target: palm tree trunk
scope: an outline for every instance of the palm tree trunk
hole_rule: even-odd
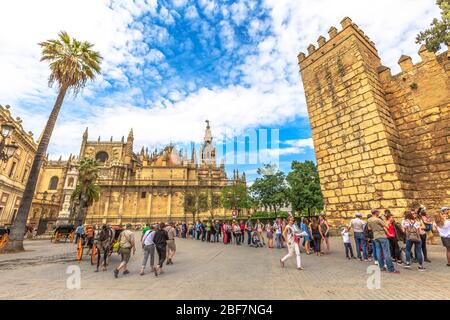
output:
[[[58,96],[48,120],[37,149],[33,162],[30,173],[17,214],[14,220],[10,235],[10,239],[5,249],[6,252],[24,251],[23,244],[24,232],[30,210],[40,172],[42,162],[45,156],[55,124],[67,91],[67,87],[61,87]]]
[[[85,191],[80,191],[82,192],[79,199],[79,204],[76,221],[76,226],[84,224],[85,218],[86,218],[87,208],[88,207],[87,202],[86,195],[86,191],[84,190]]]

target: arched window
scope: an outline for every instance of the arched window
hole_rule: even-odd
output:
[[[105,163],[108,159],[109,158],[108,153],[104,152],[105,151],[101,151],[96,154],[96,159],[98,162]]]
[[[68,187],[73,187],[74,183],[74,178],[72,177],[70,177],[68,181]]]
[[[59,180],[57,176],[53,176],[50,180],[49,190],[56,190],[57,188],[58,182]]]

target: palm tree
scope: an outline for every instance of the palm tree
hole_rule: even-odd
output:
[[[42,54],[41,61],[48,61],[51,72],[49,78],[49,87],[56,83],[59,91],[57,98],[42,135],[36,152],[30,173],[18,211],[14,221],[6,251],[23,251],[23,241],[25,228],[41,167],[57,118],[67,92],[72,90],[75,96],[84,88],[88,80],[95,80],[96,74],[100,74],[100,65],[103,58],[98,52],[92,50],[93,45],[88,42],[82,42],[70,37],[66,32],[60,32],[57,40],[50,40],[40,43],[42,50]]]
[[[72,195],[72,200],[77,199],[79,204],[78,209],[77,216],[75,220],[77,226],[78,225],[83,224],[86,216],[87,208],[93,204],[93,202],[99,199],[100,191],[100,187],[96,184],[98,177],[99,170],[99,166],[98,162],[92,159],[83,159],[80,163],[78,167],[78,183]]]

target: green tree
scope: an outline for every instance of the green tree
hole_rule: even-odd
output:
[[[223,207],[228,210],[237,210],[239,214],[242,209],[249,209],[251,206],[251,200],[248,191],[248,189],[245,183],[237,183],[235,182],[231,185],[225,186],[221,191],[221,196],[220,200]]]
[[[98,200],[100,195],[100,188],[97,184],[97,182],[99,171],[99,166],[98,162],[92,159],[83,159],[80,163],[78,167],[78,182],[75,190],[72,195],[72,200],[77,199],[78,205],[77,216],[75,220],[76,226],[84,223],[86,216],[88,207],[92,205],[94,201]]]
[[[321,211],[324,205],[323,198],[320,187],[320,182],[317,167],[312,161],[307,161],[303,162],[293,161],[291,167],[291,171],[286,178],[289,186],[288,191],[288,198],[294,212],[302,212],[306,209],[309,217],[312,209],[315,212]]]
[[[221,194],[211,191],[210,196],[209,207],[210,205],[211,215],[214,220],[214,213],[213,215],[214,210],[222,207],[221,204]]]
[[[287,194],[286,177],[284,173],[278,170],[274,165],[267,164],[257,170],[257,172],[261,177],[256,179],[250,189],[251,194],[255,202],[257,203],[266,210],[269,209],[272,211],[277,212],[282,207],[287,204]]]
[[[97,52],[92,50],[93,45],[88,42],[82,42],[72,38],[65,32],[60,32],[58,39],[45,41],[39,44],[42,50],[42,54],[41,61],[49,62],[50,71],[49,84],[51,86],[56,83],[58,87],[58,95],[55,103],[48,120],[39,143],[16,217],[14,221],[6,251],[24,251],[23,244],[24,232],[36,187],[40,171],[41,165],[45,156],[56,121],[64,100],[66,93],[72,90],[75,96],[84,88],[88,80],[94,80],[96,75],[100,73],[100,66],[102,59],[101,55]]]
[[[437,4],[441,10],[441,19],[435,18],[432,22],[430,27],[424,31],[419,33],[416,39],[417,43],[424,43],[428,50],[432,52],[436,52],[440,50],[442,45],[450,46],[450,0],[436,0]]]
[[[191,213],[193,217],[193,221],[195,222],[197,218],[199,213],[208,211],[211,207],[209,197],[207,192],[198,188],[193,188],[185,193],[184,198],[184,210],[186,215],[186,211],[187,212]]]

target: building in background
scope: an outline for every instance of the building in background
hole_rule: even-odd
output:
[[[8,139],[15,142],[18,147],[13,156],[5,162],[0,161],[0,225],[10,225],[16,216],[29,174],[38,144],[34,141],[32,132],[25,132],[22,126],[22,120],[18,117],[14,119],[10,112],[10,106],[6,106],[0,106],[0,124],[8,123],[13,124],[15,128]]]
[[[192,192],[196,189],[208,194],[211,198],[214,193],[218,197],[222,188],[230,182],[227,178],[224,163],[217,167],[216,153],[210,127],[208,120],[203,143],[200,148],[200,157],[196,153],[197,147],[193,145],[191,157],[187,158],[187,152],[183,153],[171,144],[167,146],[161,151],[154,151],[149,153],[148,149],[142,148],[139,154],[133,152],[134,135],[132,129],[125,141],[124,136],[121,141],[101,141],[99,137],[98,141],[88,141],[88,129],[84,132],[80,154],[80,158],[92,158],[101,163],[100,178],[98,182],[101,188],[100,199],[89,208],[86,222],[91,223],[99,223],[122,224],[126,223],[139,224],[151,222],[174,220],[176,221],[193,220],[192,214],[184,210],[184,200],[187,193]],[[215,208],[199,214],[201,218],[231,215],[222,208]]]

